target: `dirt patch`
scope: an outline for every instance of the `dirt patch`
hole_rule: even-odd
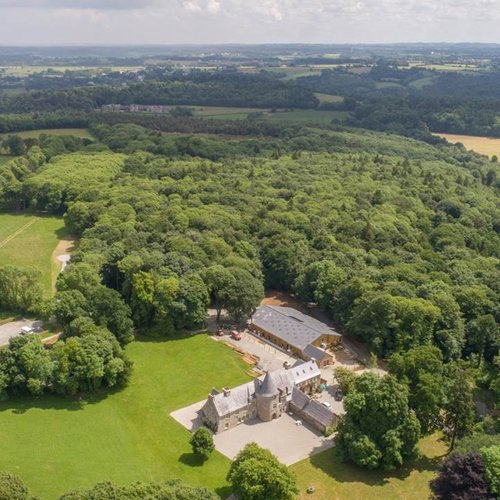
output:
[[[302,301],[288,294],[282,292],[276,291],[266,291],[265,298],[262,300],[261,305],[269,305],[289,307],[296,309],[306,314],[311,315],[311,309]]]
[[[58,244],[52,254],[52,266],[53,270],[52,275],[52,290],[55,294],[55,286],[57,278],[59,274],[65,267],[68,262],[69,262],[70,254],[75,248],[77,243],[77,238],[69,236],[60,240]]]

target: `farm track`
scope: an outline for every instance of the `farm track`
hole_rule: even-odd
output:
[[[4,239],[4,240],[0,241],[0,248],[2,248],[3,247],[17,236],[33,225],[36,221],[38,219],[32,219],[27,223],[19,228]]]

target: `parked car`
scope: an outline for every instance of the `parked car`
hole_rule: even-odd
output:
[[[21,328],[20,333],[21,335],[25,335],[30,334],[34,332],[34,329],[32,327],[24,326],[22,327]]]
[[[330,403],[326,401],[322,401],[321,404],[325,407],[329,409],[331,409],[331,405]]]
[[[343,391],[340,389],[339,389],[335,391],[334,396],[336,401],[342,401],[343,397]]]
[[[238,331],[234,330],[231,333],[231,337],[235,340],[241,340],[241,335]]]
[[[223,336],[224,336],[224,330],[222,329],[218,329],[216,333],[216,335],[220,337]]]

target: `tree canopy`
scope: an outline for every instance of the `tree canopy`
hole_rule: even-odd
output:
[[[420,423],[408,406],[408,391],[407,387],[399,383],[391,376],[380,378],[370,373],[366,373],[356,378],[353,387],[344,399],[345,414],[338,425],[336,443],[344,459],[352,461],[358,465],[370,469],[383,468],[389,470],[399,466],[406,460],[415,454],[418,440],[420,436]]]

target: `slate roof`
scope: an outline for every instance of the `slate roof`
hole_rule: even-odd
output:
[[[321,361],[325,358],[331,358],[331,356],[322,349],[311,344],[309,344],[302,350],[303,354],[309,358],[313,358],[317,361]]]
[[[278,394],[278,388],[275,382],[273,377],[269,371],[265,376],[264,380],[258,389],[258,393],[262,395],[267,395],[274,396]]]
[[[330,410],[317,401],[311,400],[301,391],[294,387],[292,394],[292,403],[307,415],[325,427],[325,428],[331,426],[335,418],[335,414]]]
[[[276,394],[276,392],[267,392],[280,390],[292,394],[294,386],[322,374],[315,361],[303,362],[300,366],[298,366],[288,369],[283,368],[275,371],[269,372],[264,376],[247,383],[231,389],[229,394],[225,396],[224,391],[217,394],[212,394],[210,399],[220,417],[237,411],[249,405],[256,396],[257,392],[261,394]]]
[[[256,326],[270,333],[279,338],[288,344],[294,346],[302,351],[309,344],[315,341],[320,335],[325,334],[341,337],[341,335],[327,325],[293,308],[267,305],[259,306],[252,318],[252,323]]]
[[[316,377],[321,376],[321,371],[318,366],[316,362],[311,360],[312,361],[305,362],[288,369],[287,371],[292,374],[295,384],[300,384],[306,381]]]
[[[257,385],[261,381],[255,380],[254,381],[241,385],[230,390],[230,394],[226,396],[223,391],[212,398],[212,401],[219,416],[227,415],[248,406],[255,396]]]

